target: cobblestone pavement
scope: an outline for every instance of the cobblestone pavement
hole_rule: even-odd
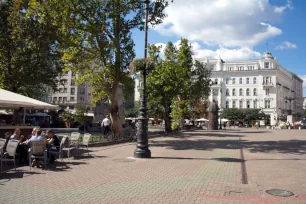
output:
[[[125,159],[131,157],[136,145],[131,143],[104,147],[91,148],[90,156],[85,156],[80,159],[64,159],[64,161],[58,161],[47,170],[25,167],[19,167],[16,172],[12,169],[0,176],[0,204],[23,203],[71,203],[75,204],[82,203],[153,203],[159,204],[164,203],[218,203],[222,204],[233,203],[306,203],[306,131],[300,130],[231,129],[211,132],[203,130],[181,133],[161,138],[150,139],[150,147],[153,159],[139,159],[129,160]],[[267,189],[282,189],[292,191],[295,195],[291,197],[285,198],[271,196],[266,193]]]

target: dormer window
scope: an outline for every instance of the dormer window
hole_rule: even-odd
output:
[[[264,62],[264,67],[265,69],[269,69],[270,67],[270,63],[268,62]]]

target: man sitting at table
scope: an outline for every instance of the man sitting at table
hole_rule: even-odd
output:
[[[32,136],[28,141],[27,139],[27,144],[31,143],[31,141],[34,141],[45,140],[45,138],[46,137],[42,136],[42,130],[38,128],[37,127],[36,135],[33,136],[32,134]],[[32,162],[32,167],[37,166],[37,161],[35,158]]]
[[[58,151],[60,146],[60,142],[58,137],[55,135],[51,129],[48,129],[47,132],[47,143],[46,141],[48,153],[48,158],[50,159],[50,163],[53,163],[55,160],[55,155],[50,153],[53,151],[54,153],[54,151]]]

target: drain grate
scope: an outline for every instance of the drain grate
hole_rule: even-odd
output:
[[[266,193],[267,193],[274,196],[283,197],[289,197],[294,195],[292,192],[284,190],[278,189],[270,189],[272,190],[267,190]]]
[[[134,162],[137,160],[128,158],[123,158],[121,159],[114,159],[113,161],[121,163],[125,163]]]

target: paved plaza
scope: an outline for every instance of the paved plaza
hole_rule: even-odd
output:
[[[82,203],[131,203],[135,204],[154,203],[158,204],[167,203],[223,203],[295,203],[306,204],[306,130],[282,130],[250,129],[236,129],[213,131],[200,130],[175,134],[164,137],[155,138],[150,140],[150,147],[153,159],[135,159],[131,157],[136,145],[132,143],[120,144],[111,146],[91,148],[90,155],[79,159],[66,159],[58,161],[47,170],[43,170],[35,168],[31,170],[28,166],[18,168],[16,172],[12,170],[0,176],[0,203],[6,204],[19,203],[71,203],[75,204]],[[271,196],[265,192],[270,189],[281,189],[293,192],[294,196],[286,198]]]

